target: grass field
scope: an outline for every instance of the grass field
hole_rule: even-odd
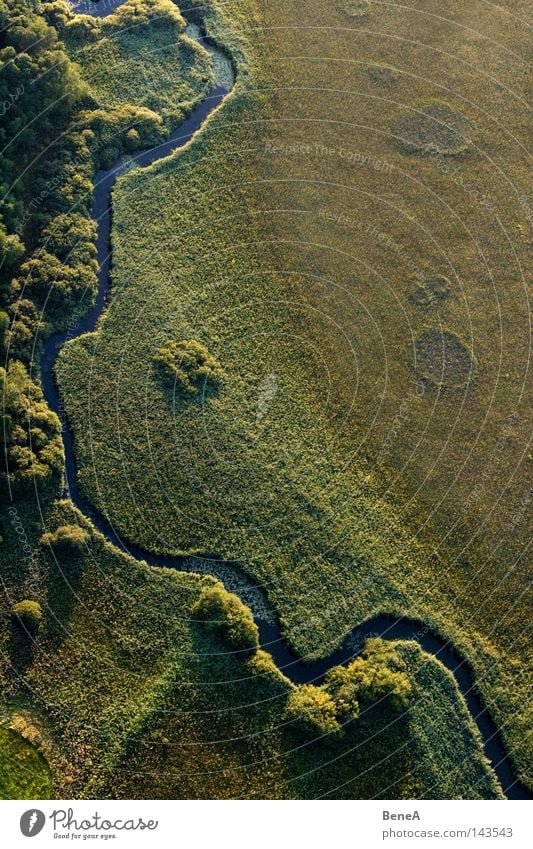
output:
[[[233,559],[266,585],[290,642],[302,655],[327,655],[351,626],[379,610],[419,617],[453,640],[474,666],[478,683],[525,781],[530,754],[527,740],[529,685],[524,664],[527,648],[528,435],[526,419],[528,337],[522,264],[528,238],[524,164],[519,152],[527,130],[520,106],[526,88],[524,35],[511,12],[520,17],[520,2],[498,9],[480,3],[439,5],[368,4],[362,16],[347,14],[345,4],[306,3],[215,3],[211,29],[231,47],[241,67],[236,90],[188,151],[120,179],[114,193],[114,297],[98,331],[65,347],[57,372],[75,428],[84,490],[125,536],[154,551],[208,551]],[[220,363],[225,376],[217,390],[188,400],[162,389],[152,362],[157,349],[170,340],[198,339]]]
[[[167,0],[158,0],[151,5],[151,16],[147,23],[140,24],[127,12],[132,4],[126,3],[114,13],[100,20],[94,20],[88,33],[70,35],[67,39],[71,57],[80,65],[83,78],[88,82],[97,101],[103,107],[119,107],[126,104],[131,104],[149,109],[162,116],[168,128],[174,128],[206,93],[213,81],[210,55],[184,32],[185,22],[175,4]]]
[[[38,545],[16,598],[29,593],[41,602],[44,623],[31,646],[31,659],[8,639],[4,649],[3,689],[11,712],[26,718],[25,726],[40,740],[54,778],[54,794],[68,798],[203,798],[207,797],[304,798],[323,796],[354,798],[378,795],[388,798],[439,797],[497,798],[500,792],[483,756],[478,735],[450,674],[412,643],[398,643],[414,691],[407,711],[398,714],[364,712],[351,732],[339,740],[330,735],[301,741],[283,714],[292,685],[276,669],[266,653],[242,660],[190,615],[202,587],[212,583],[212,579],[151,568],[116,553],[99,535],[91,535],[82,553],[54,557],[47,546]],[[0,785],[7,796],[28,792],[28,752],[21,761],[18,744],[5,750],[0,766]],[[45,517],[48,528],[84,521],[68,502],[58,502]],[[46,795],[51,783],[41,755],[31,750],[32,787]],[[8,577],[18,539],[10,535],[8,522],[2,552],[4,576]],[[2,635],[9,634],[9,610],[2,601]]]
[[[46,761],[42,754],[38,751],[15,730],[0,723],[0,799],[45,799],[53,797],[53,788],[49,769]]]

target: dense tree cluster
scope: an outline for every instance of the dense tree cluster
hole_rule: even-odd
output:
[[[35,10],[28,0],[0,0],[0,100],[2,115],[0,130],[0,146],[2,150],[0,161],[0,177],[4,199],[2,228],[3,240],[8,239],[9,263],[1,268],[5,274],[20,255],[21,248],[16,239],[16,233],[24,212],[24,206],[36,168],[36,151],[43,151],[56,140],[61,129],[67,125],[74,106],[83,95],[84,87],[75,65],[69,59],[55,31]]]
[[[0,180],[3,203],[0,218],[0,355],[6,367],[0,373],[4,427],[0,483],[16,495],[24,493],[33,479],[39,484],[51,482],[63,467],[58,418],[47,409],[38,386],[29,379],[26,364],[30,364],[45,334],[67,325],[74,306],[80,314],[88,307],[98,289],[94,223],[90,219],[94,172],[110,165],[121,155],[163,140],[165,132],[161,118],[148,110],[131,107],[101,111],[66,51],[63,38],[80,37],[80,30],[99,36],[102,23],[73,14],[62,0],[37,5],[29,0],[0,0]],[[132,14],[155,16],[156,0],[138,0]],[[182,27],[181,17],[176,9],[176,26]]]
[[[69,29],[90,28],[98,38],[104,23],[87,16],[74,15],[62,0],[36,7],[28,0],[0,0],[0,17],[3,27],[0,37],[0,110],[2,114],[0,171],[3,199],[3,216],[0,220],[0,340],[9,356],[29,361],[34,348],[36,334],[65,326],[74,305],[88,305],[97,288],[94,241],[95,227],[89,219],[95,170],[108,167],[121,155],[160,142],[166,134],[161,117],[148,110],[130,106],[102,111],[66,51],[61,36],[69,37]],[[157,0],[139,0],[129,13],[149,19],[156,14]],[[176,25],[181,27],[181,17],[175,9]],[[11,325],[6,333],[6,316]]]
[[[133,26],[137,28],[149,25],[153,27],[161,26],[167,28],[170,22],[175,25],[177,36],[185,28],[186,22],[175,5],[169,0],[129,0],[129,2],[117,8],[114,13],[101,21],[102,28],[108,32],[111,31],[122,32],[126,29]]]
[[[250,611],[237,596],[225,590],[222,584],[218,584],[205,588],[193,608],[193,616],[211,630],[219,634],[232,650],[248,655],[256,652],[259,646],[257,627],[254,622]]]
[[[50,411],[45,402],[40,387],[29,378],[27,371],[22,363],[13,361],[6,370],[0,367],[0,396],[2,400],[2,435],[3,449],[0,464],[0,482],[4,490],[9,485],[13,493],[23,493],[33,485],[44,486],[60,476],[63,466],[63,449],[60,434],[60,424],[56,415]]]
[[[412,686],[405,670],[405,664],[395,647],[381,640],[372,640],[367,645],[363,653],[347,666],[339,666],[329,671],[322,686],[305,685],[290,692],[286,708],[286,716],[302,733],[316,737],[325,734],[340,734],[369,706],[379,704],[381,710],[401,711],[407,707],[412,690]]]

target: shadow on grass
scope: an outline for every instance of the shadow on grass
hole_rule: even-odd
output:
[[[82,570],[82,559],[73,557],[67,560],[56,558],[51,562],[48,581],[47,604],[47,636],[52,648],[56,648],[60,646],[69,632],[69,624],[74,606],[76,602],[79,588]]]

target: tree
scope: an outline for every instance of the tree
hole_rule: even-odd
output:
[[[96,236],[96,225],[94,221],[78,213],[63,213],[50,220],[42,232],[42,240],[48,252],[54,255],[63,263],[67,263],[71,266],[83,264],[89,264],[91,268],[96,269],[95,257],[97,252],[95,244]]]
[[[221,381],[223,372],[219,363],[209,352],[206,347],[196,340],[183,340],[179,341],[169,340],[155,353],[153,360],[160,369],[165,378],[178,393],[185,395],[195,395],[198,391],[199,387],[216,385]]]
[[[90,537],[88,531],[76,524],[69,524],[58,527],[54,532],[47,532],[41,536],[41,544],[50,546],[57,552],[70,555],[76,555],[82,552],[86,547]]]
[[[42,618],[42,612],[41,605],[37,602],[33,600],[23,600],[13,605],[12,612],[14,620],[25,628],[31,634],[35,634],[38,630],[40,626]]]
[[[119,35],[134,26],[136,31],[146,29],[148,24],[152,27],[168,27],[170,23],[175,26],[177,36],[184,30],[186,23],[175,4],[166,0],[129,0],[129,2],[119,7],[102,22],[103,29]]]
[[[258,631],[250,611],[237,596],[226,591],[222,584],[218,584],[203,589],[198,600],[193,607],[192,612],[193,616],[211,630],[216,632],[237,652],[242,652],[248,655],[253,653],[259,648]]]
[[[338,734],[341,730],[337,715],[337,705],[331,696],[324,688],[311,685],[305,685],[295,689],[290,692],[285,710],[285,717],[294,723],[295,727],[306,735],[313,735]]]
[[[367,645],[363,654],[346,667],[339,667],[329,672],[325,680],[325,686],[332,695],[341,711],[349,718],[357,715],[359,704],[370,704],[382,701],[398,712],[407,706],[413,688],[405,671],[405,666],[400,656],[393,646],[381,640],[371,640]]]
[[[9,314],[11,321],[6,330],[4,340],[4,347],[10,358],[26,361],[30,360],[37,342],[38,334],[44,330],[44,326],[40,316],[40,312],[31,300],[24,298],[14,301],[9,308]]]
[[[64,326],[70,310],[86,299],[88,303],[92,300],[97,290],[97,263],[94,258],[72,264],[64,262],[54,254],[44,251],[40,251],[21,265],[17,279],[13,281],[12,288],[13,293],[31,297],[36,304],[44,308],[46,320],[54,327]],[[87,256],[95,255],[91,246],[83,244]]]

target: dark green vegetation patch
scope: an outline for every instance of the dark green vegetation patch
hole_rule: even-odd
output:
[[[360,18],[369,14],[370,10],[370,2],[367,0],[341,0],[340,7],[345,14],[353,18]]]
[[[472,146],[473,127],[470,121],[463,115],[445,103],[435,101],[428,104],[410,109],[399,117],[394,123],[392,128],[393,140],[403,152],[414,154],[453,156],[465,153]]]
[[[176,341],[170,340],[159,349],[152,359],[167,382],[180,394],[191,395],[197,394],[199,390],[214,386],[220,383],[222,376],[222,369],[215,357],[210,354],[206,347],[196,340],[186,340]]]
[[[423,284],[415,289],[413,293],[409,296],[410,301],[415,305],[420,306],[427,306],[433,303],[446,300],[449,296],[450,292],[450,282],[445,276],[434,276],[426,279]]]
[[[471,379],[474,362],[473,357],[467,346],[451,331],[430,328],[422,333],[416,341],[414,354],[416,371],[431,384],[456,387],[463,386]]]

